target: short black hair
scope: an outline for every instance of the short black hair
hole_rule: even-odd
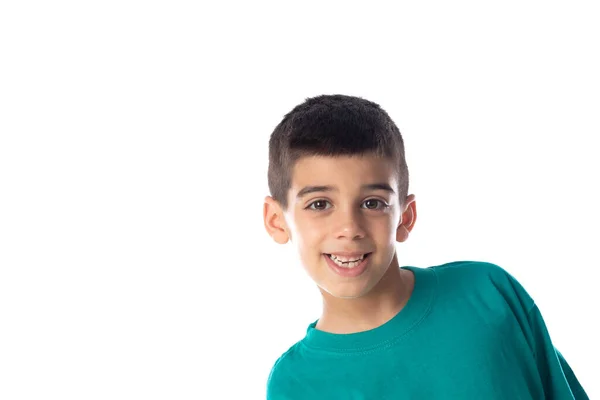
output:
[[[398,180],[398,192],[400,204],[403,205],[408,193],[409,174],[405,158],[404,144],[401,133],[389,115],[378,104],[359,97],[337,94],[312,97],[292,109],[275,128],[270,137],[269,146],[268,186],[272,197],[287,211],[288,205],[287,197],[291,184],[293,165],[303,156],[336,156],[373,154],[390,160],[395,164]]]

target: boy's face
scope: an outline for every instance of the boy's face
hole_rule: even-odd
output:
[[[395,242],[406,240],[416,218],[416,210],[413,195],[407,197],[403,210],[398,199],[396,174],[390,161],[369,154],[362,156],[345,156],[333,157],[319,156],[302,158],[295,164],[292,175],[292,183],[288,196],[288,208],[285,212],[269,195],[265,200],[264,216],[266,229],[277,242],[286,243],[290,239],[297,249],[302,263],[308,274],[322,290],[337,298],[356,298],[366,295],[379,282],[390,266],[395,254]],[[327,255],[344,252],[364,254],[369,253],[363,265],[345,264],[343,269],[336,269]],[[315,187],[330,187],[326,191]]]

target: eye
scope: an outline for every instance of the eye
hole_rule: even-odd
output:
[[[316,205],[329,203],[328,201],[324,200],[317,200],[313,202],[307,207],[307,209],[320,211],[325,209],[326,208],[318,207],[314,208],[313,206]]]
[[[367,206],[366,208],[371,210],[384,209],[390,206],[386,204],[386,203],[378,199],[368,199],[362,204],[374,204],[375,206],[376,207],[371,207]],[[381,208],[377,208],[377,203],[381,204]]]
[[[390,206],[383,201],[378,199],[369,199],[362,203],[367,206],[366,209],[373,210],[381,210],[385,209]],[[327,200],[316,200],[307,206],[306,209],[317,211],[323,211],[329,208],[324,206],[329,203]],[[380,207],[376,206],[380,205]]]

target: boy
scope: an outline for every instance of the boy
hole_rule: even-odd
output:
[[[395,243],[406,241],[417,219],[415,195],[408,195],[408,173],[401,134],[386,112],[373,102],[350,96],[333,95],[309,98],[289,112],[275,129],[270,138],[268,180],[271,196],[266,196],[263,215],[266,230],[278,244],[293,243],[308,274],[318,286],[323,298],[322,316],[309,326],[305,337],[289,349],[275,362],[267,382],[268,400],[319,399],[588,399],[566,360],[553,346],[537,305],[519,283],[499,266],[487,262],[462,261],[424,268],[399,266]]]

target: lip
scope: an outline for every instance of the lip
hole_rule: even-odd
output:
[[[337,252],[325,253],[328,254],[332,254],[341,256],[346,257],[358,257],[364,255],[362,254],[366,254],[371,253],[368,251],[356,252],[345,252],[341,251],[343,252]]]
[[[367,253],[367,255],[362,261],[359,265],[353,268],[346,268],[340,267],[331,260],[327,254],[322,254],[326,262],[332,271],[341,276],[346,277],[356,277],[360,275],[365,271],[368,266],[370,262],[370,257],[372,253]],[[366,253],[358,253],[359,256]],[[342,253],[332,253],[335,254],[344,254]],[[354,253],[355,256],[357,253]]]

